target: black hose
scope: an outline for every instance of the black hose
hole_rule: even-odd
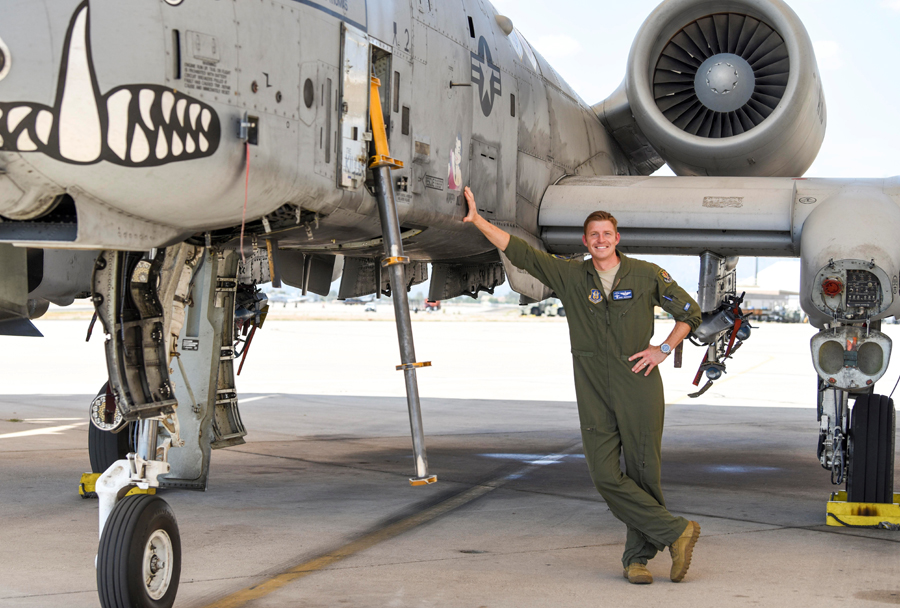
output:
[[[843,526],[848,528],[869,529],[896,531],[900,532],[900,524],[895,524],[885,521],[879,523],[874,525],[855,525],[846,523],[833,513],[827,513],[828,517],[833,518]]]

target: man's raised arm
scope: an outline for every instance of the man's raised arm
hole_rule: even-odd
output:
[[[468,213],[463,219],[464,222],[473,223],[475,227],[479,229],[490,242],[502,251],[506,250],[510,241],[510,234],[498,227],[490,223],[478,214],[476,205],[473,193],[467,185],[464,192],[468,207]]]

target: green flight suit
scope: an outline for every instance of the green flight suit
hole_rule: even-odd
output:
[[[700,306],[657,265],[620,254],[621,265],[614,280],[612,294],[604,294],[602,284],[591,260],[563,260],[533,248],[517,237],[513,237],[504,253],[515,266],[525,270],[552,289],[564,306],[569,329],[577,400],[585,455],[593,482],[613,514],[628,526],[623,565],[646,562],[674,542],[687,527],[687,519],[671,515],[665,507],[660,481],[662,436],[665,401],[660,373],[655,367],[648,376],[630,371],[634,364],[627,359],[648,347],[654,330],[653,306],[659,306],[695,330],[701,321]],[[625,474],[620,467],[620,451],[625,461]]]

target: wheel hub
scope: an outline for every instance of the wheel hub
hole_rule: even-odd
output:
[[[168,534],[163,530],[159,529],[154,531],[148,540],[144,550],[143,571],[143,578],[147,593],[153,600],[159,600],[164,596],[171,582],[172,572],[171,564],[174,556],[172,541]]]
[[[102,393],[92,401],[90,408],[90,418],[92,423],[101,430],[106,431],[114,431],[119,429],[125,422],[122,414],[118,407],[115,407],[113,416],[109,417],[106,406],[106,394]]]

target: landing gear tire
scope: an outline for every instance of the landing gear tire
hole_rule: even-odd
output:
[[[91,469],[93,473],[104,473],[116,461],[126,458],[127,454],[131,451],[131,425],[127,423],[127,427],[114,433],[98,428],[94,423],[89,424],[88,444]],[[95,401],[106,395],[107,388],[105,384],[101,389]]]
[[[563,307],[559,307],[559,308],[557,311],[557,316],[560,317],[564,318],[566,317],[566,313],[564,308]]]
[[[541,311],[540,307],[536,306],[533,306],[530,311],[531,315],[536,316],[541,316]]]
[[[164,500],[154,495],[135,495],[119,500],[109,517],[100,540],[97,564],[97,585],[102,608],[170,608],[174,603],[180,578],[181,545],[179,532],[173,511]]]
[[[92,424],[89,427],[88,443],[91,468],[93,473],[104,473],[114,462],[125,458],[129,452],[130,436],[129,428],[117,433],[100,430]]]
[[[896,417],[893,401],[887,396],[871,394],[859,396],[852,410],[849,437],[849,463],[847,485],[848,498],[850,502],[893,503],[895,437]]]

